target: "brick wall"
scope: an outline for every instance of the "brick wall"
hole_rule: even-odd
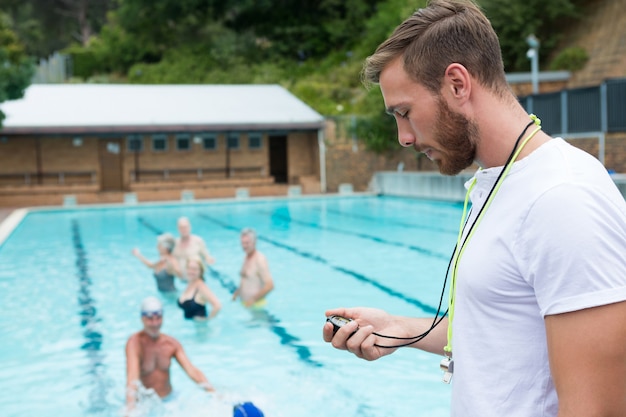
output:
[[[396,170],[400,162],[404,163],[403,170],[408,171],[438,171],[437,166],[424,156],[416,154],[414,150],[409,148],[401,148],[381,155],[365,150],[364,145],[357,141],[355,148],[350,139],[338,137],[336,125],[329,120],[327,130],[329,130],[327,149],[327,187],[329,192],[336,192],[340,183],[351,183],[356,191],[366,191],[372,176],[376,171],[392,171]],[[626,133],[614,133],[606,135],[605,142],[605,166],[610,170],[620,173],[626,173]],[[571,144],[582,149],[598,158],[598,138],[568,140]],[[477,169],[473,166],[470,170]]]
[[[326,142],[326,165],[327,191],[336,192],[340,183],[351,183],[355,191],[366,191],[373,174],[377,171],[397,170],[399,164],[403,163],[403,169],[408,171],[437,170],[437,166],[423,155],[418,155],[413,149],[403,148],[398,145],[396,149],[382,154],[378,154],[366,150],[364,144],[358,140],[353,142],[337,124],[334,120],[328,118],[325,136]],[[395,141],[395,138],[390,138],[390,141]]]
[[[607,169],[619,173],[626,173],[626,133],[614,133],[612,134],[607,134],[605,138],[605,159],[604,164]],[[599,158],[599,142],[598,138],[584,138],[580,139],[568,140],[569,143]]]
[[[317,132],[293,132],[288,137],[287,150],[288,154],[287,158],[288,166],[288,179],[291,184],[299,184],[301,178],[313,176],[319,179],[319,167],[320,163],[318,149]]]
[[[540,82],[538,86],[539,89],[539,93],[548,93],[553,92],[560,91],[568,87],[568,81],[554,81],[552,82]],[[517,97],[522,97],[527,96],[533,94],[532,85],[531,81],[524,83],[520,83],[510,84],[511,89]]]
[[[190,150],[178,150],[176,144],[176,134],[165,135],[167,142],[167,150],[162,151],[154,150],[152,144],[152,136],[144,136],[143,149],[137,156],[126,148],[126,140],[123,141],[124,151],[124,181],[126,185],[130,183],[131,174],[136,168],[137,163],[140,170],[187,170],[208,169],[213,170],[226,168],[228,159],[228,166],[232,168],[241,167],[260,167],[259,171],[269,175],[268,140],[265,134],[262,139],[262,145],[260,149],[249,149],[247,133],[240,133],[239,138],[239,148],[227,150],[226,143],[226,134],[218,134],[216,138],[217,145],[215,149],[204,149],[203,143],[195,143],[192,137]],[[202,174],[210,177],[216,177],[225,176],[220,172],[214,173],[208,173]],[[189,175],[194,176],[191,172]]]
[[[15,173],[36,172],[36,162],[35,139],[28,137],[22,137],[18,138],[6,136],[0,143],[0,173],[6,174],[9,173]]]

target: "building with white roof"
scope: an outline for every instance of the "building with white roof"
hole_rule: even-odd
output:
[[[317,183],[318,192],[324,190],[323,117],[279,85],[160,85],[49,84],[30,86],[22,99],[1,103],[0,108],[6,115],[0,135],[0,185],[15,187],[81,186],[100,191],[140,191],[153,187],[182,186],[186,187],[205,186],[210,182],[248,178],[266,183],[299,185],[302,181]]]

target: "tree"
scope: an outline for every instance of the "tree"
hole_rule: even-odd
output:
[[[225,17],[225,24],[238,32],[245,30],[252,31],[258,39],[264,41],[273,55],[293,60],[302,61],[312,58],[318,59],[334,51],[349,48],[356,44],[364,34],[366,20],[375,13],[377,5],[384,3],[380,0],[229,0],[229,12]]]
[[[111,0],[54,0],[54,12],[60,16],[64,16],[70,19],[72,29],[71,34],[74,40],[78,41],[81,45],[86,46],[94,34],[105,21],[106,13],[111,6]]]
[[[82,45],[86,45],[93,35],[99,32],[106,20],[106,14],[114,5],[115,0],[0,0],[0,10],[4,11],[10,18],[11,22],[10,26],[24,45],[27,54],[39,58],[46,58],[53,53],[69,46],[74,42],[78,42]]]
[[[506,72],[528,71],[530,67],[526,54],[528,47],[525,38],[532,33],[542,42],[539,52],[542,58],[539,62],[544,62],[556,46],[561,38],[563,26],[571,23],[572,19],[580,18],[580,5],[583,0],[480,0],[479,2],[499,37]]]
[[[32,60],[25,54],[24,47],[18,40],[17,36],[10,28],[10,19],[5,15],[0,13],[0,103],[8,100],[21,98],[24,94],[25,89],[29,85],[34,73],[34,66]],[[4,113],[0,112],[0,128],[5,117]]]

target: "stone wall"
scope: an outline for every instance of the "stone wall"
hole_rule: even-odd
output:
[[[605,145],[604,166],[610,171],[620,173],[626,173],[626,132],[622,132],[620,133],[610,133],[605,135]],[[597,158],[600,159],[599,146],[600,143],[598,138],[581,138],[579,139],[565,139],[571,144],[593,155]]]
[[[571,30],[563,35],[564,43],[559,47],[579,46],[585,49],[589,57],[588,61],[582,69],[573,73],[567,88],[599,85],[608,78],[626,77],[626,0],[595,0],[587,2],[581,20],[572,25]]]
[[[340,127],[335,120],[328,119],[325,133],[326,149],[326,168],[327,192],[337,192],[339,185],[343,183],[351,183],[355,191],[366,191],[368,187],[373,174],[378,171],[396,171],[400,168],[405,171],[428,171],[437,170],[436,165],[430,161],[423,155],[419,155],[411,148],[403,148],[398,144],[395,150],[380,154],[367,151],[363,142],[347,137],[345,130]],[[397,143],[395,137],[388,140]]]
[[[355,191],[364,191],[368,190],[371,178],[377,171],[397,171],[399,164],[403,163],[402,170],[409,172],[438,172],[437,166],[423,155],[417,153],[411,148],[402,148],[398,145],[397,149],[380,155],[366,150],[364,144],[358,140],[354,142],[348,138],[338,136],[336,123],[330,119],[327,128],[327,133],[330,129],[326,142],[327,191],[336,192],[340,183],[351,183]],[[607,134],[605,138],[605,165],[608,170],[619,173],[626,173],[626,132]],[[599,138],[589,138],[587,139],[568,139],[569,143],[599,158]]]

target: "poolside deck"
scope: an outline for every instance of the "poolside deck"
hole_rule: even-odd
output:
[[[34,185],[4,186],[0,187],[0,210],[5,211],[4,216],[8,216],[12,210],[16,208],[40,206],[61,206],[66,205],[66,198],[71,198],[75,204],[117,204],[126,203],[130,197],[134,202],[178,201],[191,199],[234,198],[239,195],[239,191],[245,191],[250,197],[261,196],[284,196],[288,194],[291,184],[275,184],[273,178],[234,178],[225,180],[181,181],[150,181],[132,184],[127,191],[99,191],[97,184],[47,185]],[[320,192],[319,181],[307,181],[303,177],[298,184],[303,194],[316,194]]]
[[[0,208],[0,224],[9,216],[14,209],[12,208]]]

